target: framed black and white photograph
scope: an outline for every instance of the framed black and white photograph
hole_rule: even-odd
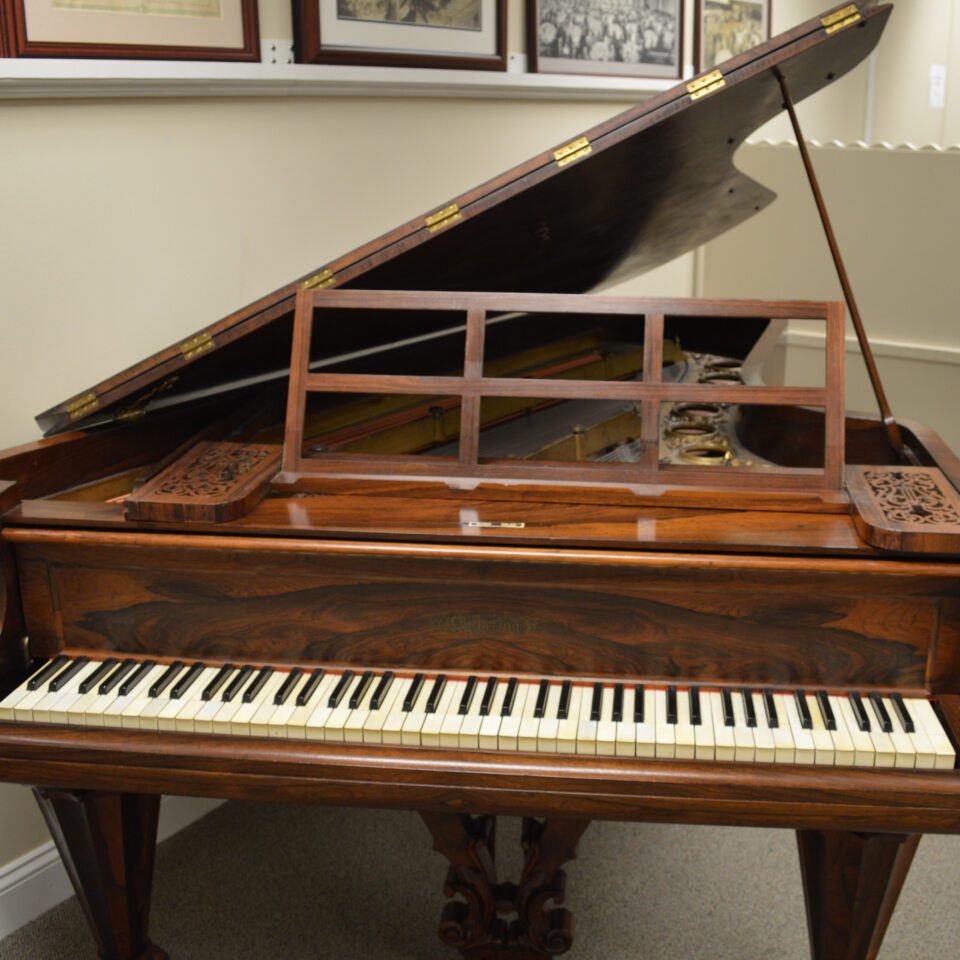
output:
[[[382,66],[406,66],[506,70],[506,0],[294,0],[294,24],[297,61],[307,63],[342,63]]]
[[[770,38],[770,0],[697,0],[696,11],[695,37],[697,72],[707,71]]]
[[[570,73],[621,76],[680,78],[682,68],[682,0],[527,0],[528,67],[533,72]]]

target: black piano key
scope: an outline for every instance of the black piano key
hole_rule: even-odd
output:
[[[640,723],[644,722],[644,688],[643,684],[636,684],[634,689],[635,693],[634,710],[634,723]]]
[[[159,697],[170,685],[182,670],[184,665],[182,661],[177,660],[170,664],[166,670],[151,687],[147,695],[152,698]]]
[[[602,698],[603,686],[599,681],[593,684],[590,715],[590,721],[599,721],[601,717]]]
[[[198,661],[191,665],[184,675],[173,687],[170,694],[170,700],[176,700],[181,699],[192,687],[202,674],[205,668],[203,663]]]
[[[81,694],[84,694],[95,688],[114,668],[119,662],[117,658],[109,658],[103,661],[97,669],[80,683],[78,689]]]
[[[340,677],[329,696],[327,704],[329,708],[333,709],[338,707],[355,675],[354,671],[347,669]]]
[[[458,707],[458,715],[465,716],[470,708],[477,689],[478,680],[476,676],[469,676],[465,688]]]
[[[623,709],[624,687],[623,683],[619,683],[614,686],[614,691],[612,711],[612,721],[618,723],[623,721]]]
[[[275,695],[274,700],[275,705],[283,705],[289,698],[303,672],[300,667],[292,669]]]
[[[303,687],[297,697],[296,703],[299,708],[307,705],[316,691],[324,675],[324,671],[321,667],[312,671]]]
[[[68,658],[64,655],[58,655],[52,660],[36,674],[28,680],[27,689],[31,691],[36,690],[45,682],[50,679],[68,662]]]
[[[479,712],[481,716],[489,716],[498,683],[497,678],[490,676],[486,684]]]
[[[56,675],[49,683],[48,690],[54,692],[63,688],[65,684],[89,663],[89,657],[82,656],[75,659],[63,670]]]
[[[544,679],[540,681],[537,698],[534,711],[534,718],[541,719],[544,717],[546,704],[549,688],[549,684],[548,680]]]
[[[222,666],[218,672],[203,691],[201,695],[201,700],[208,701],[213,699],[220,690],[229,680],[236,668],[231,664],[227,664]]]
[[[779,717],[773,691],[768,689],[763,691],[763,701],[767,720],[767,724],[770,729],[775,729],[779,728]]]
[[[402,705],[402,712],[411,712],[419,694],[424,682],[424,673],[417,673],[413,678],[410,688],[408,690]]]
[[[675,686],[671,685],[667,687],[667,723],[673,725],[678,724],[677,690]]]
[[[134,692],[139,685],[145,678],[155,665],[155,661],[149,660],[141,663],[137,670],[119,687],[119,696],[126,696]]]
[[[901,694],[897,693],[893,693],[890,697],[903,729],[907,733],[915,733],[915,725],[905,703]]]
[[[831,704],[829,702],[828,694],[824,691],[818,691],[816,694],[816,700],[821,712],[826,729],[830,731],[837,731],[837,725]]]
[[[859,728],[863,732],[871,732],[871,726],[869,718],[862,701],[860,694],[856,692],[852,692],[849,697],[852,709]]]
[[[518,688],[518,682],[517,678],[510,678],[507,683],[507,687],[501,709],[501,717],[508,717],[512,715],[514,709],[516,697],[516,692]]]
[[[392,671],[387,671],[382,676],[372,696],[370,706],[371,711],[375,711],[379,710],[383,703],[386,696],[394,681],[394,675]]]
[[[447,679],[445,675],[441,674],[436,677],[426,705],[426,713],[431,714],[435,713],[438,707],[439,702],[447,683]]]
[[[881,730],[886,733],[891,733],[893,730],[892,722],[880,695],[874,691],[868,696],[873,706],[879,722],[881,726]]]
[[[256,676],[244,693],[242,699],[242,703],[252,703],[262,690],[264,686],[274,671],[272,667],[268,666],[264,666],[258,671]]]
[[[240,693],[247,681],[253,673],[254,668],[248,664],[239,669],[237,674],[223,692],[222,699],[224,703],[231,702]]]
[[[813,728],[812,719],[804,690],[797,690],[794,695],[798,710],[802,729],[809,730]]]
[[[702,725],[702,713],[701,706],[700,691],[698,687],[694,686],[689,689],[689,698],[690,720],[691,725],[696,726]]]
[[[742,690],[741,693],[745,714],[746,724],[748,728],[757,728],[757,718],[751,690]]]
[[[723,716],[724,725],[730,727],[734,727],[734,715],[731,691],[727,688],[722,688],[721,693]]]
[[[557,720],[563,720],[568,719],[572,687],[572,682],[569,680],[564,680],[561,686],[561,690],[557,714]]]
[[[98,689],[100,695],[110,694],[137,665],[137,661],[131,658],[126,659],[103,681]]]
[[[357,709],[362,701],[374,678],[374,672],[371,670],[366,670],[361,676],[359,682],[352,692],[349,703],[350,709]]]

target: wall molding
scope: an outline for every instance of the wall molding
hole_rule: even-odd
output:
[[[960,366],[960,347],[905,342],[870,338],[870,345],[876,357],[891,358]],[[783,341],[790,347],[821,350],[825,349],[825,335],[822,331],[788,330]],[[847,336],[845,342],[847,353],[860,353],[859,346],[856,336]]]
[[[66,872],[52,841],[48,841],[0,868],[0,940],[73,895],[73,891]],[[158,832],[158,841],[162,842],[219,807],[225,801],[212,799],[180,797],[163,797]]]

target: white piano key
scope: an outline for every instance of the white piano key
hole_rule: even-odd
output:
[[[274,701],[277,693],[286,678],[286,674],[275,671],[267,678],[260,690],[249,703],[243,703],[231,720],[231,735],[238,728],[242,729],[244,735],[255,737],[269,737],[270,730],[269,721],[278,708]]]
[[[743,700],[740,691],[731,691],[731,700],[733,708],[734,726],[732,727],[735,747],[734,759],[739,762],[753,762],[755,758],[755,743],[753,731],[747,724]]]
[[[211,733],[213,729],[213,720],[225,707],[230,715],[239,707],[234,700],[226,704],[222,699],[222,688],[216,695],[204,703],[193,719],[193,729],[195,733]]]
[[[616,744],[617,724],[612,721],[612,713],[615,691],[613,686],[604,686],[601,701],[601,718],[597,725],[596,740],[596,755],[614,756],[616,752]]]
[[[872,702],[864,696],[863,704],[870,721],[870,736],[873,744],[875,756],[874,762],[876,767],[894,767],[896,763],[896,752],[890,735],[882,730],[881,720]]]
[[[375,674],[372,679],[357,706],[351,710],[349,716],[343,726],[343,738],[345,742],[359,743],[363,742],[363,729],[370,716],[370,704],[382,675]]]
[[[773,694],[774,704],[777,714],[777,726],[769,728],[773,737],[775,753],[775,762],[792,764],[797,762],[796,757],[795,745],[789,720],[782,702],[782,695]]]
[[[307,725],[314,713],[321,705],[326,706],[329,695],[340,676],[339,672],[335,673],[325,672],[309,698],[308,702],[302,705],[298,705],[291,715],[286,725],[286,736],[291,739],[307,739]]]
[[[956,753],[950,740],[943,728],[930,701],[922,698],[917,698],[906,701],[908,709],[911,713],[915,723],[922,723],[926,733],[930,740],[935,752],[935,769],[953,769],[956,764]]]
[[[304,724],[304,730],[305,738],[309,740],[321,740],[325,738],[324,727],[334,708],[329,705],[329,698],[336,686],[340,681],[343,675],[343,670],[325,675],[321,683],[325,683],[325,687],[320,697],[312,699],[313,710],[309,717]]]
[[[148,693],[152,685],[165,673],[169,666],[168,664],[157,664],[147,675],[145,679],[129,697],[129,700],[120,718],[121,727],[131,729],[140,729],[142,717],[158,698],[151,698]]]
[[[309,680],[310,673],[306,671],[297,678],[292,689],[283,704],[278,706],[267,722],[267,736],[273,738],[283,738],[288,737],[288,725],[294,713],[298,708],[296,699]],[[286,681],[290,673],[284,673],[280,686]]]
[[[427,676],[424,681],[411,709],[407,714],[401,729],[401,742],[406,745],[420,745],[420,731],[427,715],[425,711],[435,679],[436,678]]]
[[[504,701],[506,697],[508,684],[506,680],[501,679],[496,689],[489,714],[481,724],[479,735],[479,745],[481,749],[494,750],[498,748],[499,732],[502,718],[501,714]]]
[[[781,718],[781,723],[786,717],[794,742],[795,762],[799,764],[815,764],[816,749],[811,731],[803,729],[795,698],[792,694],[776,694],[778,712]]]
[[[519,732],[527,700],[528,691],[536,689],[535,685],[520,683],[517,687],[512,711],[509,716],[501,718],[498,734],[498,749],[515,751],[519,749]]]
[[[102,715],[104,727],[117,727],[130,726],[129,717],[124,724],[124,716],[133,704],[137,704],[147,697],[149,687],[166,669],[166,665],[156,665],[140,680],[132,691],[124,695],[119,694],[119,684],[116,697]],[[134,673],[130,673],[126,679],[130,679]]]
[[[14,704],[13,708],[14,720],[21,722],[33,722],[33,711],[49,693],[48,684],[45,682],[36,689],[28,692]]]
[[[161,729],[165,729],[164,722],[172,722],[173,729],[180,732],[194,732],[194,721],[201,710],[211,702],[202,699],[202,693],[220,671],[219,667],[204,669],[182,698],[183,702],[179,709],[172,708],[173,715],[171,719],[165,710],[158,715],[158,720]],[[172,704],[178,703],[171,699]]]
[[[342,696],[338,706],[334,708],[327,720],[324,729],[324,740],[343,742],[344,738],[344,727],[352,711],[349,705],[350,698],[361,682],[362,678],[362,671],[351,678]]]
[[[171,692],[178,682],[187,676],[187,670],[183,671],[174,682],[158,699],[162,704],[162,708],[155,714],[156,729],[163,731],[177,731],[177,716],[194,702],[202,703],[201,696],[203,688],[217,674],[217,668],[207,668],[201,671],[185,694],[179,698],[175,699],[171,696]],[[189,727],[184,728],[192,731],[192,718]]]
[[[914,701],[904,697],[904,704],[914,724],[914,732],[906,734],[909,736],[915,752],[915,765],[917,769],[934,769],[936,764],[936,751],[923,723],[919,721],[912,711],[910,705]]]
[[[456,714],[466,683],[457,681],[448,681],[441,695],[435,713],[427,715],[420,733],[420,741],[423,746],[437,747],[441,746],[441,735],[445,722],[449,722],[451,713]],[[462,721],[462,716],[457,719]],[[457,723],[458,729],[461,723]]]
[[[50,691],[48,684],[43,684],[43,689],[47,691],[45,696],[32,709],[33,722],[46,723],[69,723],[63,708],[68,702],[72,703],[79,698],[79,686],[85,678],[94,672],[98,668],[99,663],[88,663],[57,691]]]
[[[402,708],[407,694],[413,682],[413,677],[406,677],[395,680],[393,686],[398,687],[398,694],[393,700],[388,714],[381,728],[381,742],[388,744],[402,744],[402,730],[408,715]],[[424,687],[429,686],[425,680]]]
[[[824,720],[815,696],[811,694],[806,694],[805,699],[810,715],[813,728],[809,731],[813,740],[815,754],[814,763],[818,765],[834,765],[834,747],[831,732],[827,730]]]
[[[667,722],[667,692],[665,688],[657,688],[653,690],[654,710],[654,717],[656,736],[656,757],[661,758],[674,758],[676,753],[675,726]]]
[[[873,741],[869,733],[861,730],[857,721],[853,706],[848,696],[839,696],[831,699],[835,715],[842,715],[854,752],[854,758],[853,762],[855,766],[874,766],[876,757]]]
[[[834,763],[838,766],[854,766],[856,762],[856,750],[853,738],[849,729],[847,716],[842,709],[839,697],[832,695],[828,698],[836,723],[836,729],[830,732],[834,747]]]
[[[575,754],[577,749],[577,739],[580,720],[580,711],[583,697],[589,696],[590,690],[581,685],[574,684],[571,689],[569,705],[567,717],[559,722],[557,734],[557,753]]]
[[[700,703],[701,723],[693,728],[694,732],[695,758],[699,760],[714,760],[716,755],[716,746],[714,726],[714,717],[711,703],[707,696],[707,692],[700,689]]]
[[[475,749],[479,748],[479,735],[484,717],[480,714],[486,683],[486,678],[481,678],[478,682],[478,686],[467,713],[464,717],[459,733],[459,746],[463,748],[470,748]]]
[[[459,733],[465,717],[459,713],[459,706],[467,685],[466,680],[448,682],[448,688],[453,689],[452,698],[449,706],[440,722],[439,739],[440,745],[446,747],[459,747]]]
[[[754,709],[757,725],[753,730],[755,749],[754,758],[756,762],[770,763],[776,761],[776,743],[773,731],[769,726],[763,700],[762,693],[755,691],[750,694]]]
[[[539,695],[539,684],[529,684],[530,688],[524,702],[524,706],[518,736],[518,750],[536,752],[537,746],[537,737],[541,719],[535,716],[537,702]]]
[[[734,761],[736,754],[736,743],[733,728],[725,726],[724,721],[722,698],[720,691],[701,691],[702,708],[706,710],[708,704],[711,713],[713,726],[715,759],[719,761]]]
[[[596,754],[596,738],[598,721],[591,719],[593,695],[593,686],[587,686],[581,696],[576,745],[577,754],[592,755]]]
[[[636,756],[641,757],[651,758],[656,756],[657,735],[655,709],[653,690],[645,686],[643,691],[644,703],[643,721],[634,724],[635,728],[635,734]]]
[[[395,677],[381,702],[379,709],[371,711],[363,727],[363,743],[382,743],[382,733],[383,727],[391,713],[394,704],[402,695],[401,691],[406,689],[401,679]]]
[[[16,719],[14,708],[19,703],[29,694],[33,692],[29,690],[29,684],[32,679],[39,674],[46,668],[47,664],[43,664],[16,688],[8,694],[0,704],[0,721],[12,721]]]
[[[623,702],[623,719],[616,724],[616,733],[615,752],[617,756],[636,756],[636,725],[634,718],[636,693],[633,684],[625,684]]]
[[[882,701],[891,720],[892,731],[889,735],[895,752],[895,767],[905,769],[916,769],[917,761],[916,750],[911,739],[904,729],[900,721],[899,715],[890,697],[883,697]]]
[[[557,752],[557,737],[559,722],[557,715],[561,693],[561,683],[551,683],[549,687],[545,706],[544,715],[540,722],[537,732],[536,748],[538,752]]]
[[[675,758],[680,759],[696,759],[696,728],[690,723],[690,695],[688,690],[677,690],[677,722],[674,726],[675,750]]]

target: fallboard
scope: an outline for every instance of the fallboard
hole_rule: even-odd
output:
[[[48,531],[22,528],[2,532],[16,555],[33,656],[50,656],[63,649],[276,663],[314,663],[603,677],[641,677],[772,685],[849,686],[956,693],[960,674],[960,570],[947,564],[660,554],[482,546],[331,542],[235,537]]]

